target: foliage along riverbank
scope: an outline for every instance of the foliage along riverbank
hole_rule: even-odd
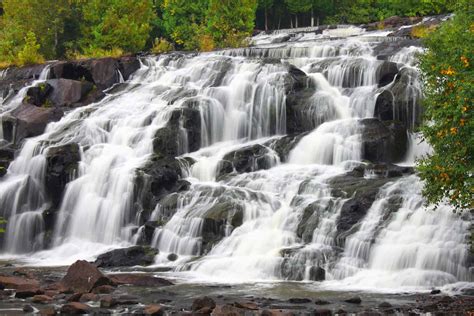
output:
[[[0,69],[12,65],[21,65],[41,63],[46,59],[79,59],[87,57],[118,57],[122,55],[145,51],[160,53],[172,50],[195,50],[208,51],[218,48],[243,46],[254,29],[274,29],[313,25],[321,23],[331,24],[346,23],[366,23],[383,20],[393,15],[406,16],[418,16],[451,12],[460,1],[445,0],[437,1],[394,1],[380,0],[374,1],[360,0],[354,1],[340,0],[336,1],[292,0],[245,0],[231,1],[209,0],[188,1],[178,0],[151,0],[135,2],[125,1],[100,0],[84,1],[79,0],[39,1],[17,0],[2,0],[0,4]],[[378,27],[385,27],[384,23],[380,23]]]

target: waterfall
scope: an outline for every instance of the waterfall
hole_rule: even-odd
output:
[[[423,184],[410,167],[427,150],[413,131],[419,124],[421,91],[415,55],[422,49],[412,47],[396,48],[390,56],[377,56],[377,46],[393,41],[380,32],[364,32],[359,28],[343,26],[333,30],[260,34],[253,39],[254,46],[199,54],[174,53],[140,59],[141,67],[129,79],[106,91],[106,97],[98,102],[68,111],[59,121],[49,124],[42,135],[25,140],[4,177],[0,179],[0,214],[9,220],[2,253],[26,256],[34,264],[68,264],[78,258],[91,259],[109,249],[145,242],[160,250],[154,264],[202,279],[220,282],[250,282],[264,280],[320,281],[329,288],[383,290],[398,289],[415,290],[474,280],[466,239],[472,219],[470,214],[456,215],[444,204],[435,210],[425,205],[421,193]],[[72,145],[78,166],[67,174],[67,183],[56,206],[46,185],[54,152]],[[27,88],[2,101],[1,113],[6,113],[21,104]],[[381,109],[379,98],[386,90],[393,99]],[[54,229],[49,228],[44,219],[46,213],[55,215]],[[48,79],[47,69],[33,85]]]

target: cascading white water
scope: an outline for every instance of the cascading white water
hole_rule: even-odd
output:
[[[113,92],[100,102],[71,111],[58,122],[49,125],[45,134],[27,141],[0,184],[0,204],[4,216],[9,217],[9,229],[26,233],[7,235],[5,250],[9,252],[26,252],[40,249],[42,245],[28,242],[44,233],[40,214],[50,206],[44,191],[46,156],[50,148],[72,143],[79,143],[81,159],[78,170],[65,189],[54,234],[54,248],[35,256],[49,259],[58,257],[72,261],[83,256],[89,258],[107,249],[137,242],[143,227],[133,236],[140,223],[133,204],[136,170],[146,164],[153,153],[153,140],[159,128],[166,126],[174,110],[182,109],[200,110],[200,150],[189,152],[191,141],[181,120],[178,127],[180,158],[194,161],[182,171],[190,183],[189,189],[172,193],[160,199],[148,221],[158,224],[151,241],[160,251],[155,264],[174,267],[178,271],[190,271],[195,276],[222,282],[265,280],[313,280],[324,271],[328,286],[355,288],[419,288],[473,280],[467,261],[467,243],[463,240],[468,232],[469,217],[459,218],[444,207],[434,214],[422,206],[421,181],[414,175],[400,177],[382,186],[368,211],[340,242],[339,222],[344,214],[344,204],[354,196],[338,193],[332,181],[367,164],[362,161],[364,144],[362,119],[374,116],[376,99],[383,89],[391,89],[395,82],[379,88],[379,71],[384,62],[374,57],[373,48],[382,33],[370,33],[348,39],[327,40],[331,37],[361,35],[361,28],[341,28],[320,34],[295,35],[288,44],[271,44],[274,39],[285,35],[260,36],[256,41],[260,46],[188,56],[171,54],[143,60],[143,65],[121,91]],[[287,89],[292,75],[288,64],[298,67],[307,74],[306,100],[300,105],[306,119],[314,129],[291,139],[289,149],[282,155],[278,148],[287,132]],[[419,88],[417,75],[412,75],[406,83],[413,90],[407,90],[401,103],[411,103],[394,117],[405,121],[416,116]],[[401,69],[413,70],[416,49],[406,48],[390,58]],[[411,165],[420,150],[411,145],[403,164]],[[380,180],[378,174],[365,171],[367,182]],[[241,155],[245,155],[245,162],[231,163]],[[409,121],[410,129],[417,123]]]

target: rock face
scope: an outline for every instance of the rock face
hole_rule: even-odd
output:
[[[49,148],[46,157],[47,161],[46,178],[46,188],[52,201],[54,207],[58,207],[60,202],[66,185],[74,176],[77,171],[78,164],[81,158],[79,145],[75,143]]]
[[[104,254],[100,255],[97,259],[94,264],[98,267],[116,267],[135,266],[139,265],[144,266],[152,264],[155,256],[158,252],[154,249],[147,247],[137,246],[133,247],[113,250]]]
[[[408,137],[405,127],[399,122],[394,121],[382,123],[379,119],[363,119],[361,123],[363,127],[362,136],[363,149],[362,150],[362,158],[374,162],[397,162],[403,159],[408,148]]]
[[[51,122],[58,121],[63,115],[63,111],[55,108],[42,108],[29,104],[22,104],[7,115],[2,117],[3,135],[4,139],[11,143],[18,144],[26,137],[30,137],[37,136],[43,133],[47,124]]]
[[[108,275],[113,282],[117,284],[124,284],[138,286],[153,287],[157,287],[173,285],[173,283],[165,279],[144,274],[131,273],[131,274],[122,273],[120,274],[114,274]]]
[[[104,285],[113,285],[114,283],[111,279],[107,277],[101,272],[93,265],[85,261],[79,260],[69,267],[66,274],[60,283],[62,287],[77,293],[87,293],[99,286]]]

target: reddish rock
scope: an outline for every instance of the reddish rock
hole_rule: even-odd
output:
[[[238,316],[245,315],[245,310],[236,307],[231,305],[217,305],[213,310],[211,314],[211,315],[216,316]]]
[[[86,293],[91,291],[96,287],[103,285],[113,285],[114,283],[94,266],[86,261],[80,260],[70,266],[65,276],[61,281],[61,283],[65,288],[70,289],[77,293]]]
[[[212,310],[216,307],[216,304],[214,300],[209,297],[205,296],[203,297],[201,297],[194,300],[192,304],[192,311],[196,311],[200,310],[204,308],[208,308]]]
[[[91,307],[89,305],[77,302],[72,302],[66,304],[62,306],[60,312],[63,314],[87,314],[91,311]]]
[[[0,284],[4,286],[5,288],[16,289],[27,286],[33,286],[39,288],[39,281],[38,281],[34,279],[27,278],[14,276],[0,276]]]
[[[15,296],[16,298],[20,298],[22,299],[32,297],[36,295],[39,295],[44,293],[43,291],[39,289],[39,287],[32,285],[23,285],[25,286],[20,286],[16,291]]]
[[[114,292],[115,291],[115,287],[108,285],[102,285],[97,287],[92,290],[92,293],[97,294],[110,294]]]
[[[25,277],[29,279],[35,279],[35,276],[31,273],[33,272],[29,271],[25,268],[18,268],[14,270],[13,275],[23,277]]]
[[[257,305],[257,304],[250,302],[236,302],[234,305],[239,308],[241,308],[251,310],[257,310],[259,309]]]
[[[164,310],[165,310],[163,306],[157,304],[153,304],[151,305],[145,306],[144,311],[143,311],[145,315],[153,315],[160,316],[164,314]]]
[[[81,295],[79,302],[87,302],[92,301],[94,302],[99,301],[99,296],[97,294],[91,293],[86,293]]]
[[[264,310],[261,312],[261,316],[291,316],[295,315],[294,313],[287,311],[283,310],[271,309],[269,310]]]
[[[32,301],[33,303],[42,304],[47,304],[51,302],[52,301],[52,297],[45,295],[35,295],[34,297],[33,295]]]
[[[103,308],[110,308],[116,305],[117,303],[115,299],[110,295],[104,295],[100,300],[100,307]]]
[[[157,287],[173,285],[174,284],[165,279],[145,274],[128,274],[112,274],[107,276],[115,283],[118,284],[125,284],[138,286]]]
[[[331,310],[327,309],[318,309],[314,311],[313,315],[316,316],[332,316],[332,314]]]
[[[54,307],[53,306],[49,306],[39,310],[39,314],[42,316],[51,316],[56,315],[56,311]]]
[[[81,297],[84,294],[82,293],[75,293],[73,294],[66,299],[69,302],[79,302]]]

